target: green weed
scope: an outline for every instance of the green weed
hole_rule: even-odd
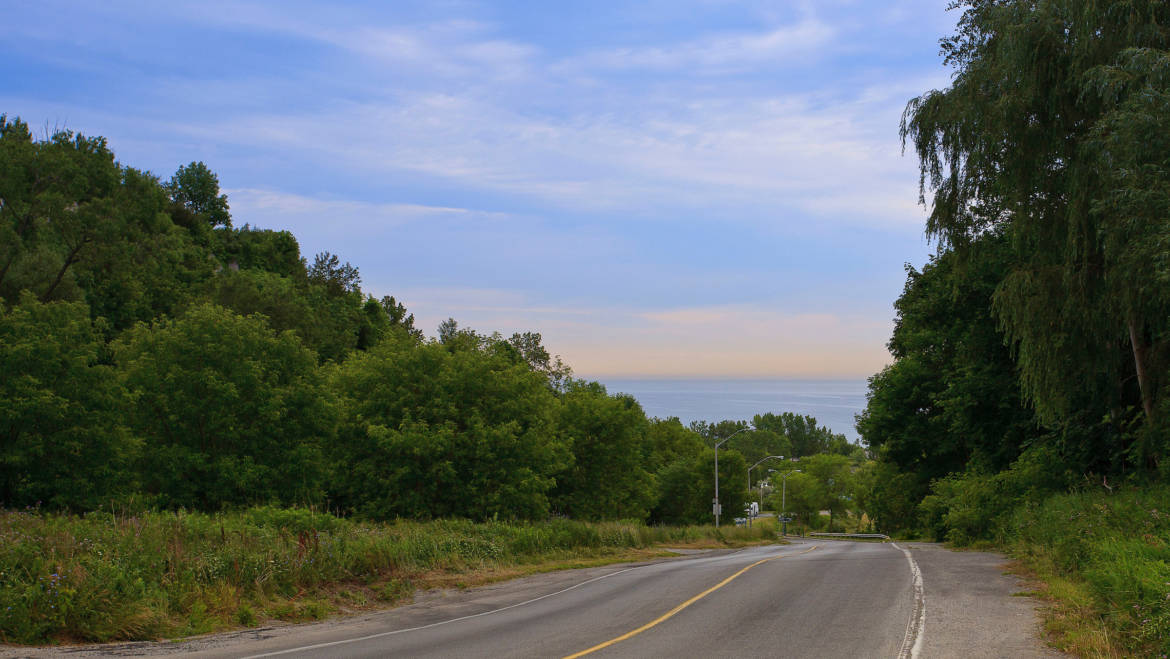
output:
[[[269,618],[295,621],[319,619],[341,608],[406,601],[413,595],[416,579],[427,573],[462,575],[505,567],[605,556],[660,544],[682,544],[710,541],[733,545],[775,538],[771,527],[695,527],[649,527],[637,522],[584,523],[559,518],[542,523],[472,522],[462,520],[406,521],[384,524],[365,523],[308,510],[264,507],[229,513],[160,512],[138,509],[73,516],[30,512],[0,512],[0,642],[25,644],[148,639],[198,634],[236,626],[254,626]],[[471,584],[474,579],[460,577],[457,581]]]

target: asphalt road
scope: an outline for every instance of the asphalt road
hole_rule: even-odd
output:
[[[421,594],[414,604],[387,611],[313,624],[263,628],[168,643],[136,643],[52,649],[0,648],[0,657],[89,656],[276,657],[844,657],[848,658],[1043,657],[1062,656],[1041,646],[1036,637],[1038,622],[1034,600],[1014,596],[1023,586],[1003,572],[1004,556],[979,552],[951,552],[937,545],[796,540],[789,545],[705,553],[682,559],[550,573],[463,591]]]
[[[495,599],[436,621],[425,615],[387,616],[383,629],[338,630],[322,635],[300,635],[238,644],[198,653],[202,656],[359,657],[566,657],[591,650],[591,657],[898,657],[916,604],[911,569],[904,552],[886,543],[798,542],[791,545],[753,548],[733,553],[613,569],[557,590],[529,592],[536,601]]]

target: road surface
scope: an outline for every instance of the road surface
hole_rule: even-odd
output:
[[[1030,657],[1059,656],[1041,649],[1034,637],[1035,613],[1029,600],[1011,597],[1012,580],[1001,574],[1002,557],[974,552],[954,553],[929,544],[905,548],[894,544],[796,540],[792,544],[704,554],[671,561],[560,572],[430,598],[390,611],[317,624],[267,628],[167,644],[137,643],[70,649],[71,656],[91,655],[217,657],[702,657]],[[39,650],[10,656],[44,656]]]

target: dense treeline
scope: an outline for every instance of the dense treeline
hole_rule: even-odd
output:
[[[1033,565],[1086,583],[1113,630],[1127,635],[1122,653],[1170,650],[1166,558],[1170,537],[1160,515],[1167,502],[1150,507],[1143,490],[1162,494],[1170,477],[1170,286],[1170,5],[1156,0],[1079,1],[967,0],[956,34],[942,41],[942,57],[954,70],[951,86],[911,100],[903,116],[902,137],[919,155],[928,234],[938,241],[939,253],[920,271],[910,268],[889,347],[896,361],[870,380],[869,403],[857,426],[877,459],[868,510],[884,529],[916,531],[962,543],[984,540],[1027,544],[1020,554],[1044,557]],[[1111,562],[1128,576],[1117,579],[1096,571]],[[1075,500],[1090,514],[1066,514]],[[1057,537],[1066,525],[1078,526],[1075,536]]]
[[[911,100],[903,117],[902,134],[919,156],[924,197],[930,193],[928,233],[939,241],[939,254],[920,272],[910,268],[890,348],[897,361],[871,379],[869,405],[858,427],[887,472],[889,508],[880,515],[893,527],[918,524],[914,505],[946,478],[987,476],[1012,468],[1029,471],[1028,488],[1047,489],[1166,479],[1170,465],[1170,399],[1163,381],[1170,370],[1170,123],[1170,6],[1160,2],[1137,0],[1106,3],[1048,0],[1041,2],[967,2],[956,34],[942,41],[944,60],[956,70],[951,87]]]
[[[542,519],[555,515],[585,520],[626,519],[673,523],[705,523],[711,519],[715,441],[745,428],[745,422],[699,423],[687,429],[676,419],[648,419],[636,400],[577,378],[542,346],[540,334],[484,335],[447,320],[433,340],[425,338],[404,306],[391,296],[377,300],[363,292],[358,268],[327,252],[306,260],[289,232],[236,227],[215,174],[201,162],[182,167],[167,181],[117,162],[103,139],[62,132],[36,140],[25,123],[0,116],[0,385],[0,507],[88,511],[117,504],[208,511],[257,505],[307,505],[371,519],[419,518]],[[735,517],[747,501],[746,467],[763,456],[829,453],[865,458],[859,448],[805,416],[765,414],[722,448],[719,462],[722,506]]]

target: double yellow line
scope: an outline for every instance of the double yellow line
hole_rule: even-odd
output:
[[[627,633],[587,649],[565,657],[564,659],[575,659],[598,651],[633,637],[660,624],[701,599],[721,588],[756,566],[781,558],[787,555],[777,555],[756,562],[747,566],[715,585],[683,602],[658,618]],[[809,549],[795,554],[787,554],[793,556],[808,553],[818,548],[814,546]]]

